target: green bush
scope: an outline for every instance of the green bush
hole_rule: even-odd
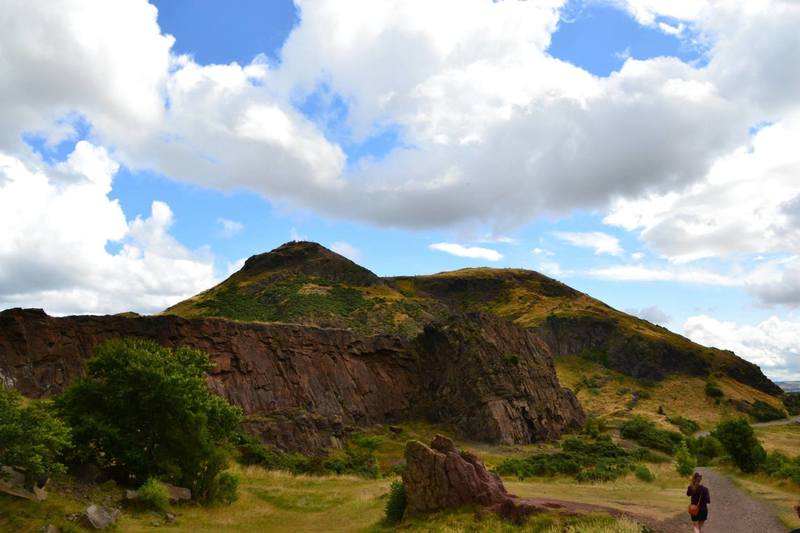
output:
[[[382,441],[382,437],[355,435],[351,436],[350,443],[346,448],[318,457],[306,456],[299,453],[281,453],[270,449],[262,444],[256,437],[241,434],[238,448],[239,454],[239,461],[243,464],[256,464],[270,470],[285,470],[297,475],[301,474],[320,475],[330,474],[345,475],[354,475],[374,479],[380,477],[380,472],[374,452]]]
[[[639,480],[647,482],[651,482],[655,480],[655,476],[646,466],[642,465],[637,465],[634,472],[636,476]]]
[[[595,439],[599,438],[604,434],[607,429],[607,427],[604,419],[593,416],[589,416],[583,428],[583,433]]]
[[[786,393],[783,398],[783,403],[787,410],[790,416],[795,416],[800,415],[800,393]]]
[[[686,477],[690,476],[694,472],[697,465],[697,460],[689,451],[685,442],[681,442],[678,447],[675,454],[676,464],[676,470],[679,475]]]
[[[680,416],[674,417],[667,417],[667,421],[671,424],[676,426],[683,434],[687,435],[691,435],[698,431],[700,428],[699,424],[693,420]]]
[[[73,382],[57,400],[58,409],[73,428],[76,447],[74,461],[93,462],[105,469],[117,480],[127,484],[141,482],[150,477],[158,477],[191,489],[194,498],[206,502],[217,477],[227,466],[229,443],[239,431],[240,411],[209,391],[206,382],[206,372],[213,367],[205,353],[184,347],[171,350],[148,340],[125,339],[107,342],[97,347],[95,357],[88,362],[86,377]]]
[[[584,439],[572,437],[565,440],[561,446],[561,452],[537,454],[524,459],[506,459],[497,466],[495,470],[500,475],[515,476],[521,479],[539,476],[551,477],[557,475],[569,475],[581,482],[598,481],[610,481],[623,476],[632,469],[634,463],[641,460],[647,452],[643,449],[629,452],[613,443],[608,436],[597,439]]]
[[[169,509],[169,494],[166,488],[155,478],[149,478],[138,490],[137,501],[144,506],[156,511],[165,512]]]
[[[710,397],[717,399],[722,398],[724,394],[720,388],[716,385],[710,382],[707,382],[705,388],[705,394]]]
[[[402,519],[407,505],[407,501],[405,487],[401,481],[396,480],[391,483],[389,495],[385,507],[385,518],[388,523],[399,523]]]
[[[0,467],[7,466],[25,469],[26,483],[31,488],[36,480],[58,473],[63,472],[65,468],[60,459],[61,453],[70,446],[70,431],[67,425],[54,416],[50,402],[40,401],[32,401],[25,406],[19,392],[0,386]]]
[[[221,473],[215,478],[210,490],[207,500],[211,503],[219,503],[229,505],[238,499],[239,478],[235,473],[225,471]]]
[[[757,400],[751,404],[750,414],[759,422],[764,422],[786,418],[786,413],[783,411],[774,407],[767,403],[760,400]]]
[[[688,439],[688,446],[690,451],[697,459],[698,466],[708,466],[712,460],[722,455],[724,451],[721,443],[715,438],[711,436],[705,436],[695,439]]]
[[[720,422],[711,435],[719,441],[726,452],[742,471],[750,473],[755,472],[759,468],[766,458],[766,453],[755,435],[751,426],[743,419]]]
[[[679,443],[684,439],[679,433],[660,429],[656,427],[654,423],[640,416],[635,416],[621,424],[620,431],[623,437],[629,439],[636,441],[640,445],[662,451],[666,453],[672,454]]]

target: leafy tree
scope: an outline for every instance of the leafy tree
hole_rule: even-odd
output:
[[[678,447],[675,455],[676,461],[676,471],[682,476],[686,477],[691,475],[694,471],[697,465],[697,460],[689,451],[685,442],[682,442]]]
[[[742,471],[751,473],[756,471],[766,458],[766,452],[756,437],[752,428],[744,419],[721,422],[712,433],[713,437],[717,439],[734,462]]]
[[[98,347],[94,358],[88,362],[87,376],[73,383],[57,400],[58,407],[73,428],[76,444],[76,460],[92,461],[111,472],[119,481],[138,484],[150,477],[160,477],[191,488],[195,499],[208,500],[220,472],[226,468],[229,444],[239,430],[240,411],[208,390],[204,374],[212,367],[206,354],[197,350],[183,347],[171,350],[147,340],[124,339],[110,341]]]
[[[64,466],[59,459],[61,452],[70,446],[70,432],[68,427],[54,416],[49,402],[41,401],[33,401],[25,405],[19,392],[0,386],[0,466],[11,466],[24,469],[28,486],[32,487],[34,481],[64,471]]]

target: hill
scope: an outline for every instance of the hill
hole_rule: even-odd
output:
[[[270,252],[250,257],[241,270],[211,289],[171,307],[163,312],[186,317],[217,317],[243,321],[288,322],[327,327],[346,328],[361,334],[391,334],[410,338],[421,332],[425,325],[456,313],[483,312],[505,318],[537,333],[555,356],[576,355],[602,366],[639,379],[659,380],[676,375],[698,376],[706,379],[726,377],[773,396],[780,396],[783,391],[766,377],[757,366],[728,351],[702,346],[665,328],[619,311],[592,297],[537,272],[520,269],[471,268],[425,276],[407,276],[383,278],[318,244],[309,242],[289,242]]]

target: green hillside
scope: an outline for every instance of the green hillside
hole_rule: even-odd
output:
[[[619,311],[558,281],[536,272],[520,269],[471,268],[431,275],[383,278],[314,242],[290,242],[270,252],[250,257],[242,269],[215,287],[169,308],[164,313],[190,317],[218,317],[244,321],[285,322],[350,329],[363,334],[396,334],[413,337],[428,323],[455,313],[481,311],[507,318],[540,334],[556,356],[574,355],[602,367],[643,380],[661,380],[674,375],[696,376],[705,379],[727,377],[775,397],[782,391],[764,376],[758,367],[729,352],[699,345],[662,327]],[[747,411],[747,404],[737,403],[738,410]]]

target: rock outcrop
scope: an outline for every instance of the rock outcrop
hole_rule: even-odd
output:
[[[407,508],[410,513],[423,512],[474,504],[489,506],[502,504],[509,497],[501,479],[495,474],[489,473],[477,457],[465,452],[459,453],[452,441],[438,434],[429,447],[418,441],[408,441],[405,452],[406,468],[403,474],[403,480],[406,490]]]
[[[580,424],[585,416],[572,395],[559,386],[548,352],[532,333],[496,318],[473,315],[430,327],[415,341],[391,336],[359,336],[349,331],[293,325],[246,323],[217,319],[187,319],[175,316],[78,316],[54,318],[39,310],[14,309],[0,312],[0,381],[32,397],[51,396],[83,373],[83,361],[92,356],[94,347],[106,340],[121,337],[149,338],[169,347],[184,345],[206,351],[216,366],[208,378],[209,388],[245,411],[245,428],[278,449],[311,453],[340,446],[350,428],[425,417],[451,426],[466,437],[496,442],[525,443],[559,436],[566,428]]]
[[[407,503],[407,513],[412,514],[470,505],[477,505],[489,508],[516,522],[543,509],[507,493],[502,481],[496,474],[488,472],[482,462],[473,454],[458,451],[450,439],[437,435],[429,447],[418,441],[410,441],[405,449],[406,469],[403,474]]]

